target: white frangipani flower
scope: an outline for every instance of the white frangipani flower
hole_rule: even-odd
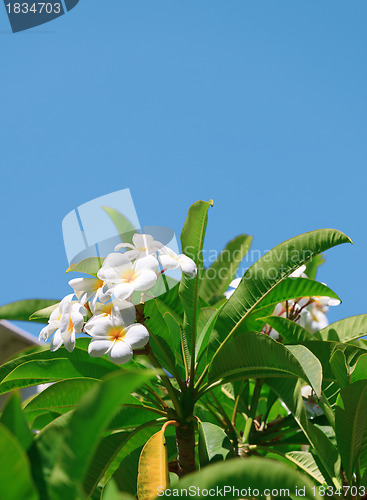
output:
[[[97,273],[99,278],[108,284],[109,292],[111,295],[113,293],[116,298],[121,300],[129,298],[134,291],[145,291],[153,287],[157,279],[157,272],[158,261],[152,256],[147,256],[137,260],[133,263],[123,254],[116,253],[112,253],[107,256],[101,268]]]
[[[53,334],[50,349],[52,351],[56,351],[64,343],[66,349],[70,352],[75,348],[75,335],[80,334],[84,323],[84,317],[87,313],[87,310],[78,302],[72,300],[73,294],[70,294],[62,300],[57,308],[51,314],[48,325],[42,329],[39,336],[39,340],[47,341],[49,337]]]
[[[130,250],[125,251],[123,255],[129,258],[130,260],[135,259],[139,259],[149,255],[155,256],[157,251],[163,247],[163,244],[159,242],[154,240],[153,236],[146,234],[135,233],[132,238],[133,244],[126,243],[122,243],[117,245],[114,250],[115,252],[123,248],[129,248]]]
[[[325,312],[319,307],[315,303],[311,303],[309,307],[304,309],[301,313],[298,323],[305,328],[311,333],[315,333],[315,332],[328,326],[329,322]]]
[[[108,293],[108,287],[103,281],[98,278],[75,278],[69,281],[69,285],[72,287],[79,302],[83,305],[88,301],[91,301],[92,308],[98,299],[101,302],[105,302],[109,300],[110,296]]]
[[[166,269],[179,269],[193,279],[197,273],[197,268],[195,263],[192,259],[187,256],[183,254],[176,254],[173,250],[166,247],[162,247],[161,252],[158,258],[162,266]]]
[[[306,410],[307,414],[312,417],[319,416],[323,414],[323,412],[321,408],[317,403],[315,400],[314,394],[312,388],[308,385],[305,386],[301,388],[301,392]]]
[[[306,269],[306,265],[302,265],[292,273],[288,276],[291,277],[302,277],[307,278],[307,276],[304,272]]]
[[[147,343],[149,339],[149,333],[145,326],[139,323],[134,324],[135,318],[135,309],[131,303],[125,301],[124,307],[112,307],[111,314],[107,316],[103,314],[92,318],[86,324],[84,329],[92,338],[88,350],[89,354],[93,357],[99,357],[108,354],[111,360],[119,364],[127,363],[132,358],[134,349],[143,348]]]
[[[236,278],[229,284],[229,288],[228,290],[224,292],[225,297],[228,299],[232,296],[236,288],[238,287],[241,280],[241,278]]]

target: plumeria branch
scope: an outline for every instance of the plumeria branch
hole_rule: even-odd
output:
[[[176,392],[164,370],[156,358],[150,346],[148,346],[148,358],[153,366],[158,371],[158,375],[166,389],[171,398],[171,400],[177,413],[178,418],[183,419],[183,414],[182,410],[181,405],[177,397]]]

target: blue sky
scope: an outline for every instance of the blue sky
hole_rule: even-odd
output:
[[[367,65],[366,0],[249,1],[245,0],[137,0],[81,0],[78,6],[65,16],[33,30],[12,35],[4,9],[0,10],[1,132],[1,249],[2,271],[1,304],[24,298],[58,298],[70,292],[64,272],[67,266],[60,223],[68,211],[96,197],[124,188],[130,188],[142,224],[170,226],[179,235],[189,205],[198,199],[214,199],[207,234],[207,248],[219,249],[232,237],[243,232],[254,235],[254,249],[265,250],[290,237],[320,227],[335,227],[347,233],[355,243],[330,250],[319,277],[340,295],[344,303],[330,313],[331,320],[367,312],[365,257],[367,247],[365,195],[366,191]],[[38,325],[21,324],[35,334]]]

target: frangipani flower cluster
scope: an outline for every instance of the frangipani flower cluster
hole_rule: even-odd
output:
[[[142,292],[141,301],[144,301],[144,294],[153,288],[161,274],[168,269],[179,269],[190,277],[195,277],[197,270],[195,262],[184,254],[178,255],[173,251],[154,239],[151,235],[135,233],[132,239],[132,244],[122,243],[116,246],[113,252],[106,256],[96,276],[76,278],[68,281],[75,293],[67,295],[57,306],[50,316],[48,324],[40,333],[39,340],[47,341],[52,335],[51,350],[55,352],[63,343],[70,352],[74,349],[76,336],[83,332],[92,338],[87,352],[94,357],[108,354],[112,361],[120,364],[128,362],[132,358],[134,349],[141,349],[149,342],[149,334],[145,325],[136,322],[136,312],[132,297],[135,292]],[[119,250],[126,250],[122,254]]]
[[[330,306],[335,306],[340,304],[339,300],[327,297],[311,296],[313,297],[305,297],[295,300],[289,300],[286,302],[282,302],[276,305],[272,315],[283,317],[292,317],[294,321],[301,325],[311,333],[314,333],[319,330],[328,326],[329,322],[326,315]],[[225,293],[226,298],[229,299],[239,285],[242,278],[236,278],[230,283],[229,288]],[[301,277],[307,279],[307,275],[305,274],[306,266],[302,265],[289,276],[295,278]],[[264,332],[275,339],[279,338],[278,332],[273,328],[265,328]]]

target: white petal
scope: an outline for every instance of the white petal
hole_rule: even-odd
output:
[[[99,280],[95,278],[76,278],[69,281],[69,285],[73,288],[75,292],[78,291],[95,291],[97,285]]]
[[[118,311],[118,312],[123,324],[127,326],[132,325],[135,321],[136,317],[136,313],[134,305],[130,302],[123,300],[119,300],[115,299],[113,302],[113,309]]]
[[[120,283],[114,287],[113,292],[114,295],[117,299],[122,300],[126,299],[130,297],[134,290],[134,286],[133,283]]]
[[[149,335],[148,331],[144,325],[138,323],[133,325],[132,325],[126,329],[127,331],[126,336],[125,334],[124,340],[130,345],[132,349],[136,349],[141,348],[145,346],[149,340]]]
[[[74,329],[77,334],[80,334],[84,323],[84,319],[83,315],[77,310],[75,310],[71,312],[71,318],[74,328]]]
[[[51,342],[50,348],[51,352],[53,352],[57,350],[63,344],[63,340],[59,328],[54,334],[54,335]]]
[[[124,253],[123,255],[127,257],[130,261],[139,257],[140,253],[138,250],[134,249],[133,250],[129,250]]]
[[[133,285],[135,290],[142,291],[152,288],[157,280],[157,275],[154,271],[148,270],[144,270],[146,271],[140,272],[138,276],[134,281]],[[115,294],[117,297],[116,293]]]
[[[114,341],[112,348],[109,353],[109,356],[112,361],[116,363],[121,364],[126,363],[132,359],[133,353],[130,347],[126,342],[122,341],[116,341],[115,343]]]
[[[52,331],[51,332],[50,325],[46,325],[41,331],[39,335],[39,340],[46,341],[47,341],[50,336],[54,330]],[[58,327],[54,328],[57,329]]]
[[[327,298],[329,299],[328,301],[328,305],[331,306],[336,306],[340,305],[341,301],[339,299],[331,298]]]
[[[137,261],[136,262],[134,266],[135,270],[138,272],[145,270],[155,271],[157,269],[158,263],[157,259],[151,255],[142,258]]]
[[[56,307],[58,308],[54,309],[50,316],[49,321],[49,323],[53,321],[59,321],[61,315],[61,311],[60,307]]]
[[[147,250],[150,245],[154,240],[153,236],[146,234],[134,233],[133,238],[132,237],[133,243],[138,250],[141,251]]]
[[[75,344],[75,333],[73,330],[71,333],[63,338],[65,348],[70,352],[71,352],[74,350]]]
[[[163,246],[160,250],[162,255],[166,255],[170,256],[174,259],[176,260],[178,259],[178,255],[171,249],[165,246]]]
[[[183,272],[193,278],[196,276],[197,272],[197,268],[195,263],[192,259],[185,255],[181,254],[178,258],[179,264],[182,271]]]
[[[292,273],[288,276],[291,277],[301,277],[301,276],[304,272],[306,268],[306,266],[304,265],[302,265]]]
[[[116,245],[114,249],[115,253],[116,252],[122,248],[127,248],[134,249],[134,246],[128,243],[121,243],[117,245]]]
[[[105,266],[107,267],[102,267],[98,272],[97,274],[99,279],[100,279],[105,282],[107,282],[116,283],[121,282],[122,278],[121,277],[122,272],[120,268],[109,267]]]
[[[297,301],[297,304],[298,308],[301,308],[307,305],[310,300],[309,297],[303,297]]]
[[[274,331],[273,327],[269,334],[269,336],[275,340],[277,340],[279,338],[279,334],[275,329]]]
[[[60,303],[59,307],[60,311],[60,312],[64,310],[64,308],[68,306],[72,300],[74,294],[70,294],[66,296],[65,296]]]
[[[90,356],[95,357],[103,356],[103,355],[107,354],[112,347],[114,343],[107,339],[105,340],[96,339],[92,339],[88,347],[88,352]]]
[[[85,332],[92,336],[108,336],[108,330],[112,326],[111,316],[101,315],[99,316],[95,316],[90,319],[86,324],[84,328]]]
[[[236,288],[238,287],[240,283],[242,278],[240,276],[239,278],[235,278],[234,281],[233,279],[229,285],[229,287]]]
[[[179,267],[179,263],[178,260],[169,255],[164,254],[160,254],[162,255],[159,255],[159,260],[163,268],[170,269],[176,269]]]
[[[121,277],[127,270],[132,269],[132,264],[130,260],[123,254],[119,253],[110,253],[106,258],[101,269],[98,271],[97,275],[102,281],[109,282],[117,282],[121,281]]]

